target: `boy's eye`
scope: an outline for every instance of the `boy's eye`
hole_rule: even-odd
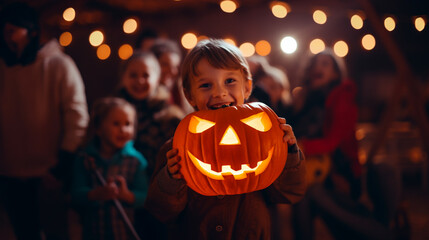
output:
[[[210,86],[210,84],[208,83],[202,83],[204,84],[200,84],[199,87],[200,88],[209,88]]]
[[[232,78],[227,78],[229,79],[226,79],[225,83],[227,84],[234,83],[236,80]]]

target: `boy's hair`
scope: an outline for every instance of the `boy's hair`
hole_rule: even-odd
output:
[[[181,70],[181,76],[183,83],[183,87],[185,94],[190,92],[191,79],[199,75],[197,67],[199,62],[203,59],[206,59],[213,67],[221,69],[239,69],[242,73],[245,79],[251,80],[252,79],[247,60],[243,56],[238,48],[222,40],[216,39],[210,39],[206,40],[202,40],[188,53],[183,62]]]
[[[133,105],[124,99],[116,97],[104,97],[106,98],[101,98],[97,100],[93,103],[90,115],[90,121],[88,126],[87,133],[85,138],[84,145],[86,145],[92,141],[92,140],[99,141],[98,137],[96,137],[96,131],[101,125],[111,111],[115,108],[125,108],[127,107],[133,110],[135,114],[135,126],[136,128],[137,120],[136,110]]]

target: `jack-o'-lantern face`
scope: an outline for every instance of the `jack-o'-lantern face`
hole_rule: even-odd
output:
[[[179,154],[182,158],[181,165],[181,171],[189,187],[203,195],[212,195],[237,194],[255,191],[268,187],[282,172],[287,157],[287,147],[283,140],[284,132],[280,129],[277,116],[269,107],[259,102],[221,109],[201,111],[190,114],[182,121],[176,130],[173,145],[179,150]]]

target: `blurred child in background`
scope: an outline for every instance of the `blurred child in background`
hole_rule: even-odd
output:
[[[80,210],[83,232],[83,239],[133,239],[129,228],[112,200],[120,200],[132,224],[134,217],[134,209],[143,204],[147,193],[147,177],[145,171],[147,164],[145,159],[133,146],[133,138],[135,134],[136,118],[135,108],[128,102],[120,98],[104,98],[94,102],[86,142],[82,153],[75,163],[72,190],[72,201]],[[98,171],[106,181],[106,186],[95,176],[94,171]]]

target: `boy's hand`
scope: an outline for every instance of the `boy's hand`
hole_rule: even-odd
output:
[[[168,171],[171,177],[175,179],[183,179],[183,177],[181,173],[180,172],[180,164],[178,164],[180,160],[181,160],[179,155],[178,154],[178,150],[174,148],[173,148],[166,153],[167,161],[167,165]]]
[[[280,127],[285,133],[283,138],[284,142],[287,142],[288,146],[291,146],[297,143],[297,141],[292,129],[292,127],[288,124],[286,124],[286,119],[284,118],[279,117],[278,120],[280,124]]]

